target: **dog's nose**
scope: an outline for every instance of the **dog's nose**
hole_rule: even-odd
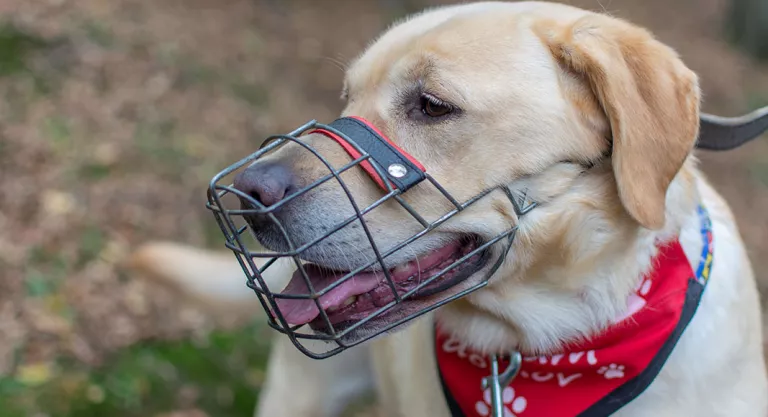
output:
[[[290,169],[283,164],[275,162],[265,162],[253,165],[237,175],[234,181],[234,187],[238,190],[249,195],[267,207],[275,204],[296,190],[295,177]]]

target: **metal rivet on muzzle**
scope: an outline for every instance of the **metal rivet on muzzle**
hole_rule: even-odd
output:
[[[404,177],[407,173],[407,168],[403,165],[395,163],[396,164],[391,164],[388,168],[388,173],[391,175],[396,178],[400,178]]]

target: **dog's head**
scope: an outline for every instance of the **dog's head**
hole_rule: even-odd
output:
[[[390,29],[348,67],[343,92],[344,114],[365,117],[393,142],[420,161],[436,181],[459,202],[500,186],[526,194],[540,206],[520,219],[504,193],[490,193],[431,232],[385,258],[385,266],[402,290],[503,232],[519,225],[517,236],[501,267],[490,277],[489,286],[439,310],[448,327],[487,348],[520,344],[535,349],[602,323],[619,309],[633,282],[612,280],[602,269],[626,266],[622,273],[639,274],[625,259],[651,232],[671,227],[669,188],[693,148],[698,128],[699,92],[697,78],[670,48],[655,40],[647,31],[615,18],[549,3],[480,3],[439,9],[418,15]],[[346,189],[332,179],[297,197],[274,212],[284,231],[265,215],[250,218],[258,239],[273,251],[288,251],[287,234],[296,248],[313,242],[356,213],[345,192],[349,191],[359,209],[377,202],[383,191],[357,166],[340,174]],[[389,200],[364,215],[366,228],[357,220],[309,246],[301,255],[320,285],[377,258],[369,239],[384,253],[424,229],[397,201]],[[237,178],[234,186],[269,206],[328,174],[328,168],[312,151],[290,143],[258,161]],[[494,245],[445,278],[366,324],[364,330],[372,332],[394,320],[424,308],[434,298],[458,293],[484,280],[494,258],[502,253],[504,245]],[[371,278],[383,273],[374,266],[360,273],[355,284],[341,285],[322,301],[335,326],[356,321],[395,298],[390,284]],[[403,194],[402,199],[430,223],[455,208],[438,189],[424,182]],[[345,166],[351,159],[341,145],[318,133],[301,138],[334,167]],[[284,311],[292,324],[304,324],[317,319],[315,303],[288,302]],[[540,323],[541,330],[528,332],[542,313],[569,324]]]

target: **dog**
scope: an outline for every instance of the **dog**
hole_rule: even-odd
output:
[[[363,116],[430,170],[461,201],[499,184],[526,191],[539,206],[522,218],[509,210],[500,197],[490,196],[457,216],[439,236],[413,244],[412,256],[420,257],[462,234],[488,238],[516,223],[518,231],[501,265],[483,287],[383,336],[318,362],[305,357],[282,335],[275,340],[256,416],[337,416],[349,401],[374,387],[382,416],[421,416],[490,415],[489,393],[476,382],[477,393],[448,395],[470,371],[451,376],[448,366],[487,368],[489,354],[517,351],[525,358],[521,372],[501,397],[505,415],[732,416],[764,416],[768,414],[768,383],[763,356],[759,301],[752,269],[730,209],[698,169],[693,151],[698,137],[701,96],[697,77],[671,48],[656,40],[647,30],[617,18],[564,5],[540,2],[484,2],[441,7],[415,15],[391,27],[347,68],[343,93],[347,105],[342,115]],[[605,362],[595,350],[573,351],[623,322],[642,322],[638,312],[657,312],[692,285],[702,285],[692,314],[648,379],[614,399],[619,406],[581,415],[580,410],[531,414],[546,401],[564,407],[594,386],[586,384],[576,397],[567,389],[591,378],[619,381],[632,366],[627,365],[648,350]],[[250,313],[259,308],[243,284],[243,272],[230,255],[210,253],[169,243],[150,243],[133,254],[133,266],[176,285],[206,304],[229,305]],[[322,186],[283,215],[295,234],[312,226],[329,227],[339,209],[338,190]],[[364,249],[352,250],[360,231],[342,231],[310,261],[332,269],[346,269],[371,257]],[[393,245],[412,232],[405,212],[385,207],[365,218],[381,246]],[[641,299],[653,274],[653,288],[673,280],[661,266],[674,259],[688,272],[710,259],[699,280],[686,280],[659,300]],[[319,164],[287,151],[275,157],[300,181],[318,177]],[[380,191],[362,170],[350,170],[344,176],[352,194],[371,201]],[[427,191],[417,187],[405,194],[411,205],[433,217],[447,209]],[[334,164],[349,158],[338,144],[313,136],[312,144]],[[286,286],[295,268],[290,262],[270,269],[265,279],[277,286]],[[457,292],[485,279],[480,270],[449,290]],[[632,341],[645,333],[640,329],[621,335],[619,343]],[[547,367],[566,364],[565,371],[546,373]],[[636,380],[647,372],[648,364],[639,367]],[[595,394],[595,403],[606,402],[603,394]],[[391,267],[409,259],[393,258]]]

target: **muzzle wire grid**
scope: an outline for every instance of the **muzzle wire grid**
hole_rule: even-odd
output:
[[[492,193],[500,192],[509,200],[519,219],[536,205],[506,187],[498,187],[487,190],[463,202],[458,201],[432,177],[425,172],[418,182],[425,180],[450,202],[452,209],[430,223],[401,197],[407,188],[394,186],[390,180],[381,181],[383,196],[367,207],[360,209],[348,186],[341,177],[341,173],[368,162],[380,179],[393,179],[374,157],[345,133],[335,128],[334,123],[327,125],[312,121],[288,134],[269,137],[258,151],[223,170],[212,179],[209,186],[207,208],[211,210],[226,239],[225,245],[234,252],[247,278],[247,284],[256,294],[268,317],[269,326],[289,337],[294,345],[307,356],[317,359],[327,358],[388,331],[402,324],[487,285],[488,278],[499,268],[511,245],[517,230],[517,225],[486,241],[403,294],[399,294],[384,259],[444,224],[459,213]],[[279,147],[292,142],[300,146],[320,160],[328,170],[327,174],[272,205],[266,206],[253,197],[231,185],[220,184],[224,178],[253,163]],[[355,213],[312,241],[296,246],[275,212],[296,198],[329,181],[337,180]],[[359,222],[375,255],[375,259],[350,271],[321,290],[314,289],[301,258],[302,253],[355,221]],[[377,265],[395,299],[348,327],[337,330],[320,304],[320,298],[357,274]],[[490,265],[485,277],[477,284],[436,302],[384,326],[375,332],[356,334],[352,333],[373,319],[379,317],[443,276],[479,254],[491,254],[485,250],[500,242],[506,245],[495,260],[488,259],[486,265]],[[375,242],[364,216],[379,206],[393,199],[421,225],[421,230],[392,247],[382,251]],[[318,151],[300,138],[303,134],[317,130],[330,132],[353,147],[359,156],[337,170]],[[326,330],[309,332],[300,331],[301,326],[290,326],[276,302],[280,299],[313,299]],[[285,294],[270,290],[264,272],[282,258],[292,258],[306,285],[309,294]],[[246,237],[257,240],[247,220],[248,215],[266,216],[277,227],[289,250],[280,252],[268,251],[252,251],[246,245]],[[225,208],[224,197],[229,194],[236,196],[242,204],[240,209]],[[301,341],[324,340],[325,352],[315,352]],[[260,258],[268,259],[260,268],[255,261]]]

